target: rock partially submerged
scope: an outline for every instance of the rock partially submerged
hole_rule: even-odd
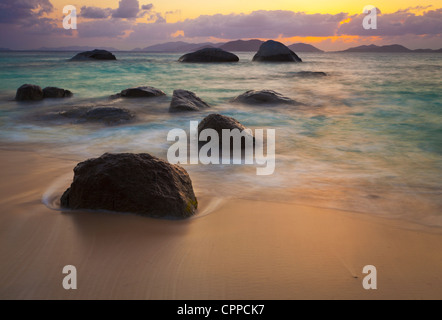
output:
[[[223,129],[233,130],[238,129],[241,133],[245,133],[241,143],[241,148],[244,149],[245,147],[245,138],[250,139],[253,143],[254,141],[253,133],[252,135],[249,131],[244,131],[248,129],[238,121],[231,117],[218,114],[211,114],[204,118],[201,122],[198,127],[198,135],[200,135],[202,131],[207,129],[211,129],[215,130],[218,134],[221,142],[220,147],[221,149],[222,145]],[[233,140],[231,137],[230,146],[233,151],[234,144],[233,146]]]
[[[233,62],[239,62],[239,57],[232,53],[223,50],[218,48],[205,48],[192,53],[187,54],[179,58],[179,62],[198,63],[212,63]]]
[[[97,107],[93,108],[87,107],[78,107],[65,111],[59,112],[59,115],[65,118],[72,119],[76,120],[78,123],[91,122],[99,122],[103,123],[107,125],[116,125],[131,121],[135,118],[135,114],[128,110],[114,107]]]
[[[177,218],[182,219],[190,217],[195,214],[198,206],[197,198],[194,193],[191,180],[186,170],[176,165],[172,165],[167,162],[148,154],[105,154],[98,158],[88,160],[77,165],[74,170],[74,179],[72,185],[65,192],[61,198],[61,204],[62,208],[76,209],[103,210],[119,212],[133,213],[156,218]]]
[[[184,90],[175,90],[173,93],[173,97],[171,103],[169,111],[172,112],[200,111],[201,109],[210,108],[210,106],[206,102],[201,99],[194,93],[190,91]]]
[[[44,94],[42,89],[40,86],[29,84],[24,84],[17,90],[15,100],[20,101],[34,101],[43,100],[44,98]]]
[[[60,88],[54,87],[47,87],[43,89],[44,98],[68,98],[73,96],[73,94],[71,91]]]
[[[301,72],[296,72],[293,74],[294,76],[310,78],[308,77],[325,77],[328,75],[324,72],[320,72],[306,71],[299,71]]]
[[[72,97],[72,92],[68,90],[63,89],[54,87],[47,87],[43,89],[39,86],[30,84],[25,84],[18,88],[16,95],[15,100],[20,101],[37,101],[42,100],[46,98],[65,98]]]
[[[250,104],[254,105],[265,104],[276,104],[297,105],[301,104],[290,98],[286,97],[279,93],[272,90],[250,90],[240,95],[233,99],[232,102],[237,103]]]
[[[252,61],[265,62],[302,62],[302,59],[298,57],[295,53],[282,43],[273,40],[269,40],[261,45],[259,50],[254,57]]]
[[[148,86],[141,86],[143,87],[138,87],[126,89],[117,94],[110,97],[114,99],[121,98],[149,98],[154,97],[165,96],[166,94],[161,90]]]
[[[88,51],[79,53],[70,60],[73,61],[78,61],[97,60],[117,60],[115,56],[111,52],[104,50],[100,50],[96,49],[92,51]]]

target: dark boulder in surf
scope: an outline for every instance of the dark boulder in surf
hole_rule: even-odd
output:
[[[249,104],[256,105],[263,104],[272,105],[276,104],[297,105],[301,104],[290,98],[286,97],[279,93],[272,90],[250,90],[240,95],[233,99],[232,102],[237,103]]]
[[[199,136],[203,130],[210,129],[215,130],[218,134],[220,141],[220,147],[221,149],[223,140],[222,137],[223,129],[233,130],[237,129],[243,134],[244,138],[242,138],[241,147],[243,150],[245,147],[245,139],[250,139],[250,141],[254,142],[254,138],[252,133],[244,130],[248,130],[245,126],[235,119],[231,117],[218,114],[211,114],[203,119],[198,127]],[[233,143],[233,138],[231,138],[230,145],[232,151],[234,146]],[[200,147],[202,144],[200,142]]]
[[[147,98],[165,96],[166,94],[161,90],[148,86],[141,86],[143,87],[138,87],[126,89],[117,94],[110,97],[114,99],[121,98]]]
[[[15,100],[20,101],[36,101],[43,100],[44,98],[44,94],[42,89],[40,86],[29,84],[25,84],[18,88],[18,89],[16,93]]]
[[[113,107],[101,107],[97,108],[93,108],[87,111],[81,118],[89,122],[101,122],[112,125],[132,120],[135,116],[133,113],[126,109],[117,108]]]
[[[77,123],[92,122],[99,122],[103,123],[107,125],[116,125],[131,121],[135,118],[135,114],[128,110],[114,107],[97,107],[93,108],[87,107],[77,107],[72,109],[60,112],[59,113],[60,116],[70,119],[75,119]]]
[[[71,91],[55,87],[47,87],[43,89],[44,98],[68,98],[73,96],[73,94]]]
[[[104,50],[100,50],[96,49],[92,51],[88,51],[79,53],[70,60],[73,61],[79,61],[98,60],[117,60],[115,56],[111,52]]]
[[[173,113],[178,112],[196,111],[200,111],[201,109],[210,108],[210,106],[193,92],[185,90],[175,90],[173,93],[173,97],[171,103],[169,111]]]
[[[261,45],[259,50],[254,57],[252,61],[265,62],[302,62],[302,59],[297,56],[293,51],[283,44],[277,41],[269,40]]]
[[[181,219],[188,218],[195,214],[198,206],[197,198],[194,193],[191,180],[187,172],[179,166],[171,164],[148,154],[105,154],[98,158],[88,160],[77,165],[74,170],[74,178],[70,188],[66,190],[61,199],[61,207],[76,210],[84,209],[91,210],[104,210],[118,212],[133,213],[156,218],[176,218]]]
[[[196,63],[213,63],[234,62],[239,62],[239,57],[232,53],[223,50],[218,48],[205,48],[192,53],[189,53],[179,58],[179,62]]]

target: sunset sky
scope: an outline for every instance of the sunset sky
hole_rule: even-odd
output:
[[[422,1],[399,0],[387,1],[348,0],[338,1],[256,0],[252,1],[230,0],[160,0],[98,0],[92,1],[78,0],[0,0],[0,47],[16,49],[31,49],[43,47],[55,47],[84,45],[98,47],[103,46],[124,49],[143,48],[150,45],[172,41],[201,42],[221,42],[240,39],[277,39],[288,44],[299,42],[310,43],[324,50],[338,50],[362,44],[385,44],[400,43],[412,49],[421,48],[430,48],[437,49],[442,47],[442,0]],[[377,30],[366,30],[362,27],[363,9],[367,5],[376,6],[380,11]],[[78,31],[64,30],[62,26],[63,15],[62,10],[65,5],[73,5],[77,8],[78,20]]]

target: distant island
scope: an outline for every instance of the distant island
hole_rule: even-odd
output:
[[[312,45],[303,43],[297,43],[289,46],[288,46],[292,51],[299,52],[313,52],[320,53],[324,52],[324,51],[317,48]]]
[[[204,43],[190,43],[180,41],[176,42],[169,42],[161,44],[157,44],[143,48],[138,48],[131,50],[134,51],[144,52],[173,53],[183,53],[187,52],[194,51],[207,47],[217,47],[221,44],[209,43],[210,42]]]
[[[32,51],[80,51],[91,51],[98,48],[94,47],[86,46],[66,46],[64,47],[42,47],[38,49]],[[100,47],[100,49],[110,51],[120,51],[120,50],[110,47]]]
[[[253,39],[255,40],[240,40],[228,42],[218,47],[226,51],[247,52],[257,52],[262,44],[264,43],[264,41]]]
[[[442,48],[437,50],[427,49],[422,49],[412,50],[398,44],[379,46],[373,44],[371,45],[366,45],[355,47],[350,48],[342,51],[336,51],[339,52],[358,52],[381,53],[411,53],[415,52],[430,53],[442,53]]]
[[[111,47],[97,47],[100,49],[112,52],[125,51],[153,53],[187,53],[196,51],[207,48],[219,48],[231,52],[257,52],[264,41],[256,39],[250,40],[238,40],[222,43],[205,42],[201,43],[191,43],[182,41],[170,42],[153,45],[143,48],[136,48],[132,50],[122,50]],[[417,49],[413,50],[399,44],[384,45],[382,46],[372,44],[353,47],[339,51],[327,51],[335,53],[424,53],[442,53],[442,49]],[[53,51],[60,52],[64,51],[75,52],[91,51],[98,48],[87,46],[66,46],[64,47],[42,47],[38,49],[28,50],[16,50],[19,51],[44,51],[48,52]],[[287,46],[294,52],[307,53],[323,53],[324,51],[310,44],[302,43],[296,43]],[[0,52],[15,51],[15,50],[7,48],[0,48]]]
[[[131,51],[166,53],[165,52],[183,53],[200,50],[206,48],[220,48],[226,51],[241,52],[257,52],[264,41],[253,39],[251,40],[238,40],[225,43],[189,43],[180,41],[178,42],[170,42],[151,46],[141,49],[142,48],[137,48]],[[309,44],[297,43],[289,46],[290,49],[296,52],[325,52]]]

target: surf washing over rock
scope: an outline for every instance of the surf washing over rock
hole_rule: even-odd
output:
[[[212,114],[203,120],[200,125],[197,121],[190,121],[189,137],[184,129],[174,129],[168,132],[167,140],[171,142],[175,142],[168,150],[167,157],[169,162],[175,164],[230,165],[257,165],[256,172],[257,176],[263,176],[272,175],[275,171],[276,162],[275,145],[276,133],[274,129],[255,129],[254,133],[233,118]],[[264,133],[266,130],[267,141],[264,140]],[[266,153],[263,152],[266,145]]]
[[[251,128],[256,140],[255,128],[276,129],[276,165],[273,175],[257,176],[255,165],[223,165],[221,160],[219,165],[183,165],[194,183],[195,193],[200,197],[231,197],[275,201],[290,201],[300,203],[402,218],[430,225],[442,225],[440,192],[442,187],[440,162],[441,146],[439,95],[441,88],[438,70],[442,67],[439,53],[377,54],[367,60],[367,55],[358,53],[301,53],[305,63],[260,63],[251,61],[256,52],[236,52],[240,63],[178,63],[179,53],[118,52],[118,62],[92,61],[68,64],[73,52],[28,52],[24,54],[2,52],[0,81],[1,87],[0,137],[4,145],[19,144],[58,159],[75,159],[75,163],[100,156],[108,152],[141,154],[146,152],[166,160],[169,148],[178,141],[167,141],[168,132],[177,127],[184,130],[189,140],[190,121],[200,121],[211,114],[218,114],[235,119],[245,127]],[[18,101],[14,99],[18,88],[26,83],[47,87],[56,87],[71,91],[74,95],[70,98]],[[173,92],[179,89],[192,92],[211,107],[194,112],[169,113]],[[296,105],[280,103],[231,103],[232,99],[250,90],[259,91],[271,90],[300,104]],[[165,92],[166,96],[152,97],[108,99],[112,95],[125,89],[150,86]],[[202,145],[210,141],[196,141],[198,154]],[[69,184],[65,184],[57,196],[58,200]],[[415,83],[428,84],[424,87]]]

